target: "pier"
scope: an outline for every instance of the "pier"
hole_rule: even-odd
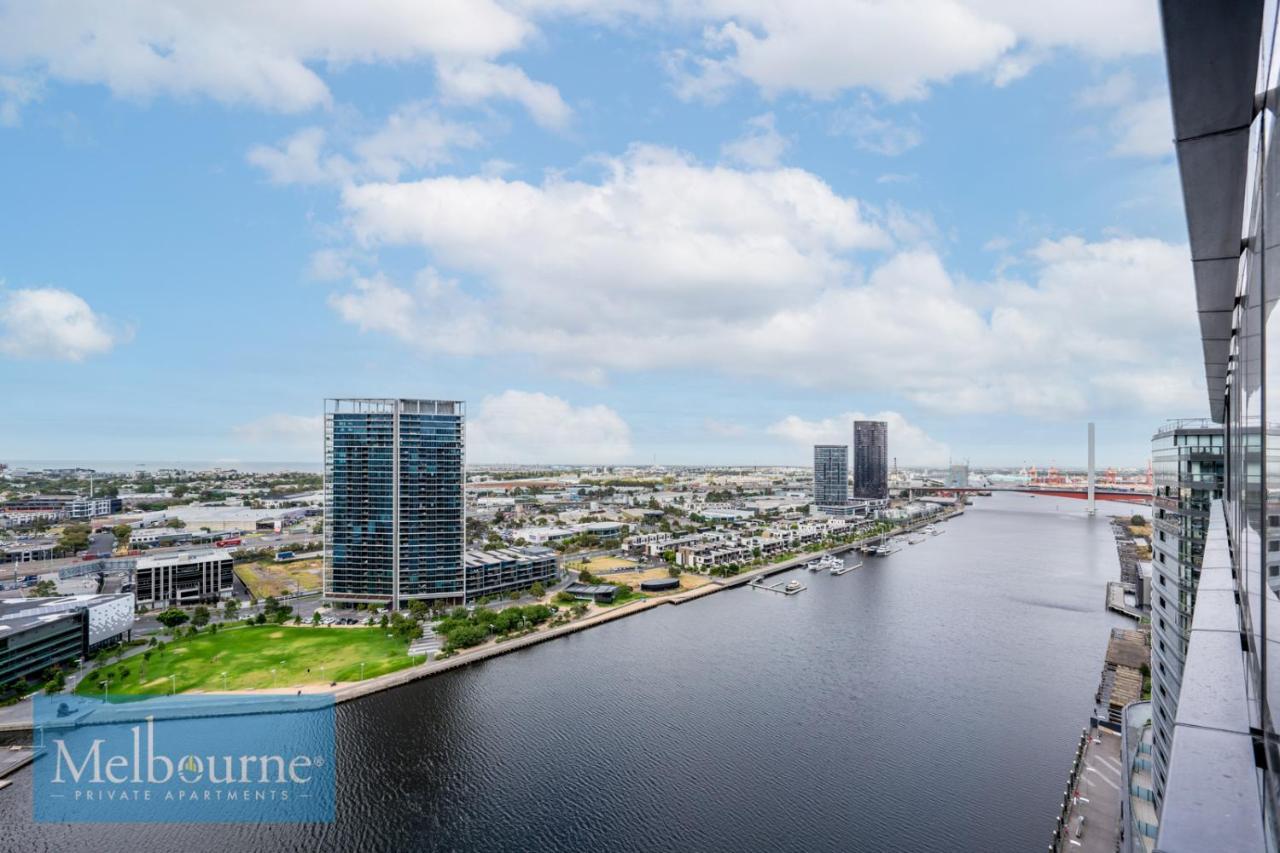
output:
[[[785,595],[793,595],[803,591],[807,590],[807,586],[803,585],[793,589],[787,589],[785,583],[780,581],[773,584],[765,584],[763,579],[758,579],[749,585],[752,588],[772,591],[781,593]]]

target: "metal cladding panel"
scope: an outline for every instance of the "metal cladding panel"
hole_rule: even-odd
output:
[[[1234,271],[1240,256],[1248,170],[1249,128],[1253,118],[1264,4],[1261,0],[1160,0],[1176,145],[1199,305],[1201,322],[1206,344],[1206,371],[1209,404],[1213,418],[1222,419],[1226,375],[1216,365],[1226,365],[1232,303],[1235,295]]]
[[[93,603],[88,607],[89,629],[89,644],[93,645],[116,636],[131,629],[134,623],[135,604],[133,595],[126,595],[100,603]]]
[[[1174,125],[1177,138],[1182,139],[1204,135],[1228,128],[1248,125],[1252,118],[1252,100],[1240,96],[1252,93],[1256,80],[1257,59],[1262,26],[1264,3],[1259,0],[1164,0],[1160,3],[1170,89],[1174,100]]]

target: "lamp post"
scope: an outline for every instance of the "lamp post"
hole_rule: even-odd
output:
[[[171,684],[171,695],[176,695],[176,675],[172,674],[169,677]]]
[[[221,675],[223,681],[224,691],[228,690],[227,685],[227,677],[228,673],[224,671]]]
[[[104,694],[104,702],[106,702],[108,698],[108,689],[109,679],[99,682],[103,688]]]
[[[361,680],[364,680],[365,664],[366,663],[362,661],[360,665],[361,669]]]
[[[276,686],[276,672],[277,672],[276,668],[272,668],[271,670],[273,682],[273,688],[277,687]]]

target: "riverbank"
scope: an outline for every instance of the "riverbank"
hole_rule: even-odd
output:
[[[353,682],[340,682],[335,686],[324,683],[252,690],[208,691],[192,695],[287,695],[331,693],[336,703],[347,702],[477,663],[666,605],[679,605],[725,590],[740,587],[781,572],[789,571],[829,554],[836,555],[914,531],[928,524],[947,520],[964,513],[961,506],[872,537],[814,552],[806,552],[779,562],[757,567],[728,578],[713,578],[712,582],[698,588],[662,596],[647,598],[601,610],[568,623],[534,631],[528,634],[494,642],[441,659],[409,667],[384,675]],[[25,720],[16,720],[10,715],[0,721],[0,733],[19,734],[33,731],[28,713]]]

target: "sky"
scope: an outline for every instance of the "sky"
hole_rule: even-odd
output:
[[[0,1],[0,374],[8,415],[0,428],[0,459],[319,461],[325,397],[392,396],[466,400],[471,463],[807,464],[814,442],[848,443],[854,417],[889,420],[891,454],[902,464],[1083,465],[1087,421],[1098,422],[1099,465],[1145,466],[1152,432],[1164,419],[1207,414],[1157,12],[1151,0],[1033,4],[1011,0],[478,0],[259,3],[134,0],[119,4]]]

